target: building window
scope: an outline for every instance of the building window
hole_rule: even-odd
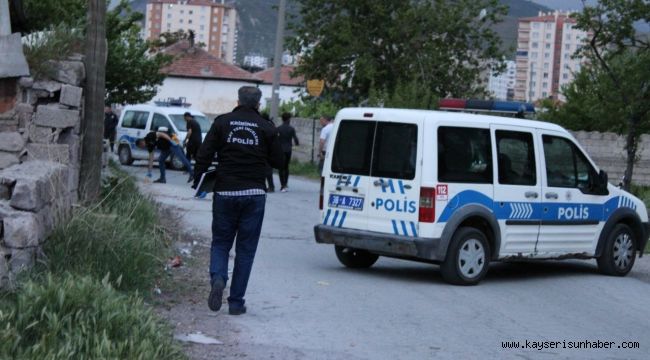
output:
[[[545,59],[546,58],[549,58],[550,56],[550,52],[549,54],[548,52],[544,54]]]
[[[183,19],[179,19],[179,23],[183,24],[181,23],[183,23]]]
[[[204,25],[200,25],[199,28],[202,32],[203,31],[205,30],[205,26]]]
[[[203,40],[204,39],[204,35],[202,34],[200,34],[199,37],[200,40]]]
[[[531,52],[531,57],[535,58],[539,55],[538,54],[537,52]]]
[[[212,29],[213,32],[218,32],[218,27],[217,26],[213,26]]]
[[[532,38],[537,39],[539,37],[539,33],[537,32],[533,32],[532,34]]]
[[[180,10],[180,14],[184,14],[184,10]]]
[[[570,50],[571,47],[570,44],[566,44],[565,46],[565,50]]]
[[[168,15],[167,13],[167,17],[169,20],[172,16],[172,15],[170,12]]]
[[[566,35],[566,40],[571,40],[571,34],[569,33],[567,34]]]
[[[546,29],[552,29],[553,25],[553,23],[549,22],[547,23],[546,24]]]
[[[567,73],[564,73],[563,75],[563,79],[568,79],[569,77]]]
[[[538,74],[534,71],[531,72],[531,77],[536,77],[537,75]]]
[[[546,62],[544,64],[544,69],[548,69],[549,68],[549,64],[550,63]]]
[[[539,29],[540,27],[540,23],[538,22],[534,22],[533,21],[532,26],[535,29]]]
[[[564,55],[564,59],[567,60],[569,59],[570,55],[571,54],[565,53]]]
[[[549,72],[544,72],[543,74],[543,78],[546,79],[547,79],[549,74],[547,73]]]
[[[551,39],[551,33],[547,33],[545,37],[547,38],[545,39]]]
[[[531,87],[535,87],[536,86],[536,82],[535,81],[531,81]]]
[[[188,13],[190,15],[194,14],[193,13],[193,10],[189,10]]]
[[[538,48],[538,42],[532,42],[531,47],[534,49]]]
[[[550,49],[551,48],[551,44],[550,43],[546,43],[545,46],[546,49]]]
[[[546,93],[548,92],[542,92],[542,97],[545,98],[546,98],[548,94]]]
[[[547,82],[543,82],[542,85],[543,88],[547,88],[548,87],[548,83]]]
[[[216,36],[214,35],[211,36],[211,41],[216,41]]]
[[[188,22],[188,24],[192,24],[193,20],[192,22],[192,19],[189,19]]]

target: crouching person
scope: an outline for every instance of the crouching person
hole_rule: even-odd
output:
[[[185,156],[174,135],[170,133],[166,127],[161,127],[156,131],[149,132],[144,139],[138,139],[137,146],[143,149],[147,149],[149,153],[149,157],[148,172],[147,176],[151,176],[153,166],[154,150],[157,148],[160,152],[158,160],[159,164],[160,178],[154,181],[154,183],[166,183],[166,170],[165,161],[171,154],[180,160],[189,173],[189,177],[188,182],[192,181],[194,175],[191,164]]]

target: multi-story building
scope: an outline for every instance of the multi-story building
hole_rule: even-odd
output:
[[[229,63],[233,63],[236,58],[237,40],[237,31],[238,15],[236,9],[231,6],[224,4],[224,0],[149,0],[146,10],[145,33],[147,39],[157,39],[162,33],[182,30],[187,31],[192,30],[195,34],[195,42],[206,44],[205,50],[212,55]]]
[[[564,97],[561,93],[562,86],[571,82],[583,63],[585,58],[574,58],[577,49],[583,45],[588,35],[585,31],[575,28],[575,20],[569,17],[571,12],[562,12],[556,11],[549,13],[540,12],[539,16],[519,19],[516,65],[515,100],[528,101],[532,102],[540,99],[549,98],[564,101]]]
[[[516,65],[515,61],[509,60],[504,62],[506,66],[505,71],[497,75],[491,74],[488,81],[488,89],[494,98],[500,100],[512,100],[515,83]]]

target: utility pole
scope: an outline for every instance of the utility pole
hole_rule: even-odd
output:
[[[0,0],[0,36],[6,36],[11,35],[11,24],[9,12],[9,7],[8,0]]]
[[[80,199],[85,203],[96,200],[99,196],[101,181],[101,166],[103,125],[103,113],[105,93],[105,74],[107,50],[106,30],[105,26],[106,20],[106,0],[88,0],[88,7],[85,52],[86,80],[84,110],[84,116],[81,127],[82,133],[82,152],[80,174]]]
[[[276,33],[276,39],[274,61],[274,69],[272,89],[271,108],[271,117],[274,121],[278,118],[279,98],[279,91],[281,72],[282,60],[282,56],[284,40],[285,15],[286,9],[286,0],[280,0]]]

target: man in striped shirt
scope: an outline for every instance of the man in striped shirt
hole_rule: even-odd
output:
[[[230,315],[239,315],[245,313],[246,309],[244,298],[258,243],[264,215],[266,196],[265,178],[268,167],[278,168],[282,165],[283,155],[276,128],[272,123],[264,119],[258,112],[261,93],[258,88],[250,86],[240,87],[238,105],[232,112],[217,117],[199,150],[196,158],[194,187],[198,186],[198,181],[217,155],[216,177],[214,190],[211,257],[210,266],[211,290],[208,300],[209,309],[218,312],[222,303],[223,292],[228,280],[228,268],[229,252],[236,240],[235,251],[235,262],[228,300]]]

